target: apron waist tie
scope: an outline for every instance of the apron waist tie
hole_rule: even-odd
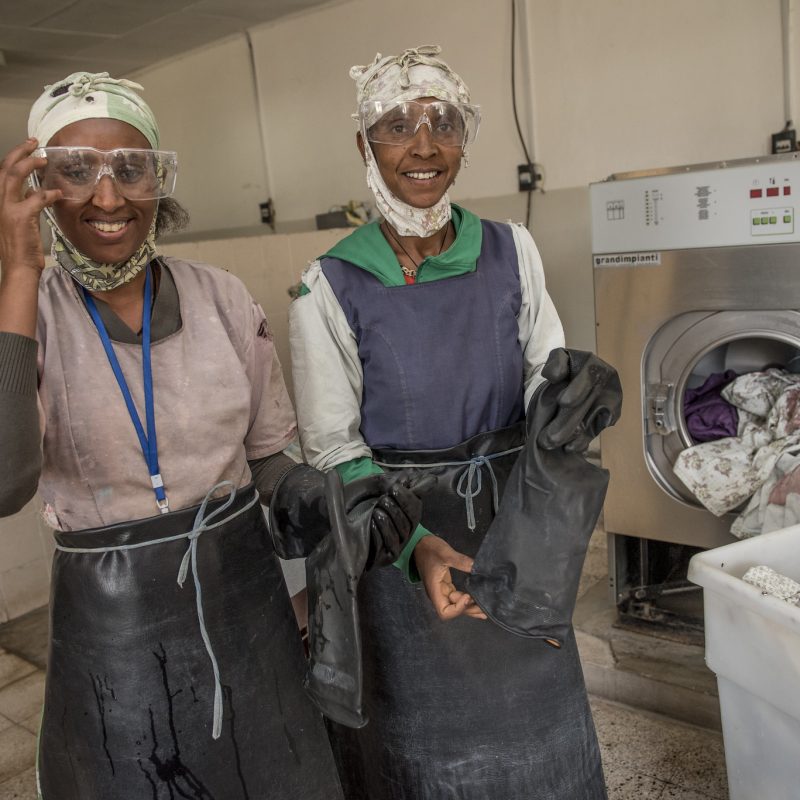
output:
[[[482,467],[487,467],[492,484],[492,492],[493,510],[495,515],[499,506],[499,496],[497,479],[491,464],[491,460],[519,452],[523,449],[523,444],[500,452],[487,455],[477,455],[466,461],[447,461],[430,463],[405,463],[391,464],[375,460],[376,465],[383,467],[402,468],[425,468],[460,466],[465,466],[464,470],[459,478],[456,488],[457,495],[465,500],[467,523],[470,530],[474,532],[476,525],[473,499],[482,491]]]
[[[473,498],[482,492],[482,467],[486,465],[492,484],[492,494],[493,510],[495,514],[499,505],[497,480],[489,458],[482,456],[476,456],[470,460],[461,475],[456,487],[457,494],[465,500],[467,523],[469,530],[474,532],[476,525]]]
[[[189,545],[182,559],[177,578],[178,584],[182,589],[191,565],[196,595],[196,607],[201,636],[210,659],[214,677],[214,698],[212,738],[216,740],[221,734],[223,710],[222,699],[222,690],[218,664],[205,624],[202,601],[202,591],[197,564],[197,545],[199,537],[204,533],[225,524],[254,506],[260,499],[256,491],[252,500],[239,510],[216,522],[211,522],[229,508],[234,502],[236,495],[236,488],[231,481],[222,481],[208,491],[197,512],[191,531],[150,541],[132,544],[97,548],[74,548],[56,543],[56,549],[66,552],[91,554],[123,551],[175,541],[185,538],[189,540]],[[207,507],[216,490],[229,487],[229,497],[225,503],[206,516]]]

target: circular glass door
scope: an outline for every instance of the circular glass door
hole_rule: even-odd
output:
[[[686,390],[699,388],[710,375],[732,370],[740,375],[776,367],[792,372],[800,372],[800,312],[792,311],[739,311],[693,312],[674,317],[655,333],[645,348],[642,365],[642,387],[645,460],[651,475],[661,488],[674,498],[694,506],[701,505],[673,472],[672,466],[680,452],[696,443],[689,429],[684,413],[684,398]]]

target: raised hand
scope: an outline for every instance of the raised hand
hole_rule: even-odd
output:
[[[34,337],[36,323],[38,283],[45,263],[40,234],[39,218],[41,211],[61,198],[60,190],[32,190],[28,179],[35,169],[44,166],[46,159],[32,156],[39,143],[31,137],[10,151],[0,165],[0,266],[2,270],[0,282],[0,330]]]

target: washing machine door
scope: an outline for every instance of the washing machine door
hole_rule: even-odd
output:
[[[687,505],[699,507],[699,502],[674,473],[672,467],[679,453],[695,443],[688,429],[683,409],[685,390],[701,385],[709,375],[732,369],[739,375],[776,366],[800,372],[800,312],[791,310],[732,310],[728,311],[699,311],[682,314],[671,319],[652,336],[644,351],[642,365],[642,389],[645,459],[650,474],[661,489],[673,498]]]

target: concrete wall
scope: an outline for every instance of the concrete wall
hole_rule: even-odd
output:
[[[510,3],[488,3],[483,0],[405,0],[403,4],[372,0],[352,0],[251,30],[262,111],[264,145],[260,149],[246,41],[243,36],[139,75],[161,120],[165,142],[181,151],[179,194],[193,212],[193,231],[258,225],[257,205],[268,193],[275,199],[279,231],[311,225],[314,214],[351,199],[371,200],[354,142],[354,85],[347,72],[353,63],[368,63],[375,55],[434,40],[443,45],[443,56],[464,76],[483,112],[481,132],[471,151],[471,166],[460,174],[451,196],[486,217],[523,219],[525,198],[516,192],[516,165],[524,160],[514,129],[510,92]],[[558,0],[518,0],[518,102],[521,125],[544,169],[546,194],[535,194],[531,226],[544,258],[549,287],[563,318],[570,345],[593,347],[594,329],[587,184],[619,171],[768,153],[769,134],[783,127],[780,0]],[[792,0],[795,35],[791,71],[796,109],[800,109],[800,57],[796,52],[799,0]],[[179,101],[196,96],[199,83],[216,113],[212,120],[198,102]],[[210,163],[224,167],[207,175]]]
[[[44,524],[39,513],[40,501],[36,497],[22,511],[11,517],[0,519],[0,623],[24,614],[47,603],[49,592],[49,577],[52,554],[54,549],[52,533]]]
[[[537,124],[538,158],[544,164],[550,188],[582,185],[619,171],[752,156],[769,152],[769,134],[783,128],[780,15],[780,0],[749,3],[744,0],[602,0],[598,3],[587,0],[532,0],[533,69]]]
[[[0,160],[12,148],[27,138],[27,122],[32,102],[22,101],[14,99],[0,98]]]
[[[520,45],[520,68],[527,59],[532,65],[532,75],[519,74],[518,95],[523,129],[535,128],[536,158],[543,164],[548,189],[582,186],[617,171],[768,153],[769,134],[783,126],[779,0],[670,0],[530,0],[522,4],[519,22],[531,48]],[[353,143],[354,124],[347,116],[354,107],[354,86],[347,69],[354,63],[368,63],[378,50],[385,53],[434,40],[443,46],[443,55],[464,78],[483,111],[483,125],[472,151],[472,166],[462,173],[453,192],[454,199],[502,196],[516,191],[516,165],[524,160],[515,134],[510,95],[510,3],[488,3],[483,0],[407,0],[401,4],[387,4],[381,0],[356,0],[294,20],[279,21],[252,31],[265,111],[270,170],[278,211],[284,219],[307,218],[330,204],[368,196],[360,162]]]
[[[259,128],[250,58],[246,38],[240,35],[161,65],[136,73],[135,79],[145,87],[144,96],[158,119],[163,149],[176,149],[179,154],[179,173],[176,195],[189,211],[192,219],[190,231],[201,231],[261,224],[258,205],[268,197],[267,177]]]
[[[207,262],[224,268],[236,275],[245,283],[253,296],[262,306],[275,336],[276,346],[290,393],[292,389],[288,339],[288,327],[289,287],[299,282],[304,268],[339,240],[348,232],[339,229],[291,234],[256,235],[210,240],[201,237],[196,240],[164,245],[159,248],[161,253]]]
[[[353,63],[368,63],[376,54],[435,40],[444,46],[444,56],[465,78],[483,109],[484,124],[472,151],[472,167],[463,171],[453,192],[454,199],[500,197],[516,192],[516,165],[524,159],[514,129],[510,97],[510,4],[480,0],[403,1],[353,0],[251,30],[264,129],[262,143],[249,50],[242,34],[135,74],[160,121],[164,146],[180,151],[181,165],[178,193],[194,215],[193,231],[258,225],[258,203],[272,193],[280,221],[311,220],[315,213],[352,198],[370,199],[354,144],[354,90],[347,71]],[[770,134],[783,126],[780,19],[780,0],[524,0],[518,0],[520,26],[518,96],[522,129],[533,138],[549,189],[575,188],[623,170],[755,155],[767,152]],[[0,99],[0,148],[24,139],[28,103]],[[794,38],[791,69],[795,104],[800,109],[800,58]],[[800,0],[792,0],[795,34]]]

